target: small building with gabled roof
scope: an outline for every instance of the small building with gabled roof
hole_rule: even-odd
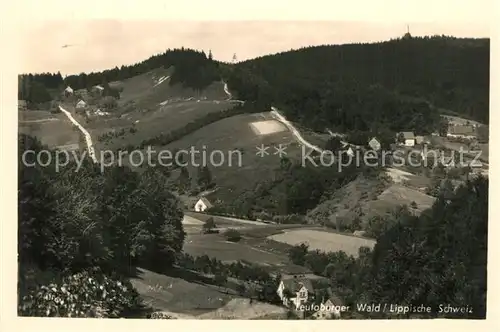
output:
[[[402,136],[402,143],[406,146],[411,147],[415,145],[415,136],[413,132],[402,132],[398,134],[398,140],[400,136],[401,138]]]
[[[369,147],[376,151],[380,150],[381,146],[380,142],[374,137],[368,142]]]
[[[210,208],[214,206],[213,205],[206,197],[201,197],[196,203],[194,206],[194,210],[197,212],[204,212],[205,210]]]
[[[88,105],[84,102],[86,101],[81,100],[76,104],[76,108],[79,109],[84,108]]]

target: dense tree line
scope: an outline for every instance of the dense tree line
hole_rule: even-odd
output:
[[[19,200],[18,240],[20,291],[20,313],[37,316],[48,302],[43,302],[43,286],[60,283],[70,285],[75,290],[82,286],[83,279],[74,277],[79,274],[92,274],[104,283],[119,282],[121,277],[133,272],[134,266],[173,265],[177,254],[182,250],[185,235],[181,222],[183,214],[179,200],[164,187],[166,179],[152,167],[140,175],[124,167],[110,167],[103,173],[89,160],[85,160],[80,169],[74,160],[57,172],[53,163],[46,167],[36,163],[33,154],[26,155],[26,160],[22,160],[23,152],[30,150],[37,152],[48,149],[31,136],[19,135]],[[93,301],[116,301],[112,296],[108,298],[97,298],[79,299],[91,307]],[[119,300],[125,303],[135,303],[133,289],[128,287],[130,299]],[[43,283],[37,284],[37,277],[47,274],[52,276]],[[51,311],[46,315],[63,315],[72,313],[68,311],[59,312]],[[26,270],[35,271],[34,276],[28,279]],[[38,304],[33,308],[32,303],[36,298]],[[68,298],[75,293],[65,293]]]
[[[56,89],[60,88],[63,81],[60,73],[55,74],[23,74],[18,76],[18,100],[25,100],[28,104],[28,108],[36,104],[45,103],[52,100],[52,96],[50,92],[51,89]]]
[[[262,57],[238,63],[234,69],[226,72],[228,83],[240,99],[249,100],[263,99],[272,101],[275,106],[281,107],[291,119],[301,120],[313,127],[338,125],[351,129],[365,130],[372,127],[372,120],[379,118],[375,123],[390,126],[395,119],[399,126],[408,120],[416,122],[400,129],[420,129],[418,125],[423,124],[426,131],[431,130],[433,126],[424,122],[437,118],[430,113],[429,106],[433,106],[450,109],[457,113],[485,122],[489,120],[489,39],[459,39],[448,37],[425,37],[400,39],[377,43],[309,47]]]
[[[361,248],[359,257],[355,259],[343,252],[327,253],[317,251],[310,251],[307,245],[294,246],[288,253],[292,262],[308,267],[314,272],[328,278],[332,287],[341,295],[347,305],[356,305],[356,303],[397,303],[401,305],[430,306],[433,312],[424,314],[407,314],[401,316],[410,317],[486,318],[486,283],[488,216],[488,180],[483,178],[478,178],[458,188],[450,197],[446,198],[441,195],[432,208],[426,211],[419,217],[406,213],[400,214],[399,219],[391,223],[391,227],[379,233],[376,245],[372,252],[367,248]],[[464,312],[439,312],[440,304],[472,309]],[[365,315],[374,318],[389,318],[389,313],[373,313]]]

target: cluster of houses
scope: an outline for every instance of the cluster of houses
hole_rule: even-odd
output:
[[[80,89],[75,91],[68,85],[63,92],[64,97],[78,96],[78,100],[76,103],[75,108],[78,110],[83,110],[90,117],[92,110],[95,115],[101,116],[108,115],[110,114],[97,108],[90,110],[89,106],[85,100],[89,98],[88,91],[85,89]],[[98,95],[102,95],[104,89],[101,85],[97,85],[91,88],[91,92]]]
[[[304,275],[283,275],[276,291],[284,306],[288,307],[296,312],[298,316],[304,318],[308,314],[315,319],[325,319],[340,318],[342,312],[346,311],[347,307],[345,307],[342,300],[337,296],[333,292],[329,287],[326,291],[326,295],[321,298],[321,301],[316,301],[315,289],[311,280]],[[320,303],[315,305],[314,303]]]
[[[397,138],[396,138],[399,145],[402,145],[408,147],[412,147],[416,145],[423,144],[427,143],[426,139],[422,136],[418,135],[415,135],[414,132],[404,131],[406,132],[401,132],[397,134]]]

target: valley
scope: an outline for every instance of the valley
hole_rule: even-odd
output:
[[[47,262],[39,266],[23,265],[29,272],[21,277],[29,295],[46,271],[56,282],[82,282],[66,271],[74,271],[112,278],[107,287],[123,287],[120,313],[111,314],[116,303],[106,304],[104,316],[150,317],[153,313],[173,319],[272,319],[311,318],[315,313],[300,313],[289,301],[299,301],[299,290],[289,286],[297,281],[314,296],[306,300],[320,305],[327,295],[351,306],[360,298],[376,301],[416,301],[411,287],[420,289],[423,279],[429,292],[444,294],[454,270],[447,270],[443,284],[433,282],[443,272],[436,268],[444,260],[468,263],[472,256],[482,263],[486,252],[479,244],[484,240],[487,212],[488,138],[478,130],[488,126],[483,103],[484,93],[471,88],[464,72],[458,72],[455,85],[470,92],[470,99],[449,100],[435,92],[411,67],[414,60],[399,60],[410,46],[423,53],[421,70],[429,72],[437,67],[426,56],[444,47],[444,56],[457,66],[470,63],[471,55],[451,57],[459,42],[414,39],[358,46],[357,60],[373,55],[385,64],[384,54],[398,63],[385,66],[387,73],[370,67],[370,75],[361,73],[342,53],[353,54],[353,45],[307,48],[234,64],[218,62],[203,52],[185,49],[170,50],[135,65],[62,78],[58,88],[33,96],[32,86],[45,76],[21,78],[20,97],[26,98],[30,109],[18,110],[20,149],[85,151],[93,163],[70,162],[61,173],[52,166],[21,167],[19,203],[27,213],[20,216],[20,228],[27,244],[20,249],[22,256]],[[123,153],[144,155],[149,148],[174,154],[175,163],[168,165],[133,164],[130,158],[121,166],[102,157]],[[470,163],[473,145],[484,152],[480,167],[443,162],[454,158],[453,153],[467,147],[466,159]],[[466,114],[477,121],[441,114],[420,95],[429,93],[431,102],[471,113],[470,104],[479,104],[476,114]],[[476,284],[464,287],[477,306],[483,305],[477,296],[483,276],[481,268],[466,272]],[[305,59],[324,51],[325,68],[341,68],[335,75]],[[442,152],[443,158],[432,157],[432,164],[423,163],[431,149]],[[304,151],[311,151],[311,163],[304,165]],[[295,73],[290,73],[284,63],[300,66]],[[399,88],[415,98],[400,98]],[[99,315],[95,307],[82,315]],[[375,153],[373,166],[365,157]],[[456,134],[459,130],[472,128],[468,134]],[[293,293],[287,297],[282,291],[285,286]],[[483,48],[477,48],[477,58],[483,57]],[[405,162],[398,165],[398,154]],[[203,151],[194,156],[187,152]],[[485,78],[475,75],[475,82]]]

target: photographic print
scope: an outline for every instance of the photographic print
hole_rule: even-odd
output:
[[[18,264],[17,315],[23,317],[267,320],[486,319],[488,224],[490,42],[487,24],[404,22],[235,20],[231,21],[113,20],[102,19],[62,20],[36,24],[23,47],[30,61],[18,74]]]

